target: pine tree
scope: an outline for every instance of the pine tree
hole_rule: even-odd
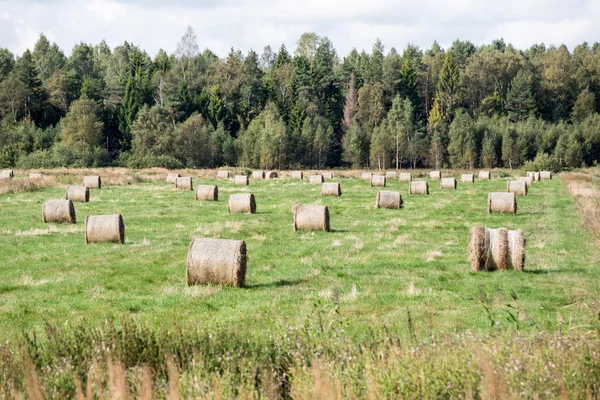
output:
[[[596,100],[594,95],[587,87],[579,94],[576,101],[571,114],[571,120],[575,123],[579,123],[583,121],[587,118],[592,115],[596,112],[595,103]]]
[[[442,118],[447,121],[452,121],[456,109],[460,103],[461,94],[459,70],[455,62],[454,54],[452,50],[449,50],[446,54],[439,78],[436,94],[436,100],[439,106],[439,110]]]
[[[371,56],[369,61],[368,72],[368,82],[372,84],[378,82],[382,82],[383,74],[384,51],[384,47],[380,39],[377,40],[373,47]]]
[[[27,119],[32,120],[38,125],[40,125],[44,116],[44,111],[47,95],[40,78],[39,72],[36,66],[30,51],[26,50],[16,64],[15,69],[17,79],[25,86],[27,93],[25,101],[25,115]]]
[[[531,113],[535,112],[535,100],[532,91],[532,73],[523,67],[517,74],[511,83],[510,89],[508,91],[506,101],[506,110],[511,121],[516,122],[525,120],[529,115]]]
[[[367,138],[358,122],[354,121],[350,126],[344,138],[343,147],[343,161],[351,164],[353,168],[359,168],[366,165],[367,157]]]
[[[345,99],[343,115],[342,126],[342,132],[345,133],[347,132],[351,124],[355,121],[355,117],[358,110],[358,98],[357,93],[355,89],[355,84],[354,73],[352,73],[348,86]]]
[[[457,113],[455,118],[450,125],[449,134],[448,152],[450,164],[452,168],[467,168],[471,169],[475,167],[477,155],[476,148],[475,131],[473,121],[467,113],[461,110]]]

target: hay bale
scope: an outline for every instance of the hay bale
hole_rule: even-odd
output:
[[[377,195],[376,200],[375,208],[398,209],[402,208],[403,202],[400,192],[379,190]]]
[[[14,171],[12,170],[4,170],[0,172],[0,179],[12,179],[14,176]]]
[[[270,171],[266,173],[266,178],[269,179],[274,179],[278,178],[278,173],[274,171]]]
[[[291,179],[298,180],[302,180],[303,178],[303,172],[301,171],[292,171],[291,174]]]
[[[87,216],[85,222],[85,236],[86,244],[92,243],[111,242],[123,244],[125,239],[125,231],[123,219],[121,214],[113,214],[111,215],[105,215]]]
[[[254,214],[256,211],[256,205],[255,198],[253,194],[241,193],[243,194],[233,194],[229,196],[228,203],[228,213],[243,213]]]
[[[244,241],[206,238],[193,238],[190,244],[187,257],[186,280],[188,286],[200,284],[216,284],[227,285],[235,287],[243,287],[245,283],[246,265],[247,267],[246,245]]]
[[[366,180],[370,181],[373,174],[370,172],[362,172],[361,177],[362,180]]]
[[[373,187],[386,187],[386,177],[382,175],[372,175],[370,182],[370,186]]]
[[[230,172],[228,171],[218,171],[217,174],[217,179],[229,179],[230,175]]]
[[[412,180],[412,173],[401,173],[400,172],[399,177],[400,182],[411,182]]]
[[[322,184],[324,181],[323,175],[314,175],[310,176],[310,184]]]
[[[57,223],[76,223],[76,217],[74,208],[72,200],[52,200],[44,203],[42,209],[42,215],[44,223],[52,222]]]
[[[440,180],[441,178],[441,171],[431,171],[430,174],[430,179],[435,180]]]
[[[326,206],[308,205],[296,204],[293,208],[294,219],[293,222],[294,231],[300,230],[313,231],[322,230],[328,232],[330,231],[330,223],[328,207]]]
[[[342,195],[340,183],[334,182],[326,182],[322,184],[322,195],[325,196],[340,196]]]
[[[42,178],[42,174],[40,173],[29,173],[28,175],[28,179],[31,180],[43,179]]]
[[[491,172],[489,171],[480,171],[478,177],[482,180],[490,180],[491,178]]]
[[[461,182],[464,183],[474,183],[474,174],[462,174],[461,178]]]
[[[252,179],[257,180],[261,180],[265,179],[265,172],[263,171],[258,171],[258,170],[252,172]]]
[[[177,173],[171,173],[167,174],[166,180],[168,184],[176,184],[176,181],[181,175]]]
[[[517,204],[516,197],[514,193],[504,192],[492,192],[488,194],[488,213],[490,214],[494,212],[505,213],[511,213],[515,214],[517,211]]]
[[[540,173],[538,172],[527,172],[527,176],[531,178],[533,182],[534,181],[540,181]]]
[[[529,189],[532,185],[532,181],[533,182],[531,177],[518,177],[517,179],[518,181],[522,181],[526,183],[526,184]]]
[[[394,171],[387,171],[385,176],[387,180],[388,179],[396,179],[397,177],[397,173]]]
[[[474,272],[512,269],[518,271],[522,271],[524,266],[525,256],[525,238],[522,230],[507,230],[506,228],[492,229],[480,226],[477,226],[472,229],[472,237],[469,247],[469,256],[472,266]]]
[[[249,181],[248,176],[244,175],[236,175],[234,178],[234,185],[243,185],[247,186],[249,183]]]
[[[457,186],[457,182],[455,178],[442,178],[440,181],[440,189],[451,189],[455,190]]]
[[[409,194],[429,195],[428,181],[411,181],[409,185]]]
[[[89,194],[90,192],[88,187],[82,186],[75,186],[69,185],[66,189],[66,200],[68,200],[86,203],[89,202]]]
[[[322,172],[321,175],[322,175],[324,179],[328,180],[333,179],[333,175],[334,176],[332,172]]]
[[[193,182],[191,177],[178,177],[177,179],[176,177],[175,187],[180,190],[192,191],[193,189]]]
[[[87,187],[91,189],[101,189],[101,180],[100,176],[85,176],[83,180],[83,186]]]
[[[218,187],[215,185],[198,185],[196,191],[196,200],[218,201]]]
[[[540,179],[543,180],[548,180],[552,179],[552,175],[551,171],[542,171],[538,174],[540,174]]]
[[[524,181],[516,180],[518,181],[508,181],[507,184],[507,192],[510,192],[515,194],[516,195],[527,195],[528,187],[527,188],[527,183]]]

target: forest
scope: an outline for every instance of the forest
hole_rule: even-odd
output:
[[[400,52],[391,46],[388,51],[378,39],[370,52],[353,50],[344,56],[337,53],[331,40],[313,33],[302,34],[293,53],[283,45],[276,50],[267,45],[260,54],[252,50],[245,54],[232,48],[225,59],[207,49],[201,52],[194,30],[189,26],[172,55],[160,49],[153,59],[142,49],[127,42],[112,49],[103,41],[96,45],[81,43],[73,47],[69,56],[42,33],[34,47],[18,56],[0,47],[0,167],[33,168],[121,166],[129,167],[210,168],[226,165],[253,168],[357,168],[390,169],[435,167],[466,168],[521,167],[558,170],[596,164],[600,155],[600,43],[582,43],[573,49],[537,44],[528,49],[517,49],[500,39],[479,47],[468,41],[455,40],[447,50],[435,42],[426,51],[410,44]]]

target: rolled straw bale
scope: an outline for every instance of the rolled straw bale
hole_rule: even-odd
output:
[[[40,173],[29,173],[28,175],[28,179],[31,180],[41,179],[42,178],[42,174]]]
[[[507,184],[507,192],[511,192],[515,194],[516,195],[527,195],[527,184],[525,181],[521,181],[517,180],[518,181],[508,181]]]
[[[370,186],[373,187],[386,187],[386,177],[382,175],[372,175],[370,182]]]
[[[263,171],[258,171],[258,170],[252,172],[252,179],[257,180],[261,180],[265,179],[265,172]]]
[[[193,189],[193,182],[191,177],[178,177],[175,184],[176,188],[180,190],[192,191]]]
[[[196,191],[196,200],[218,201],[218,187],[215,185],[198,185]]]
[[[245,283],[245,278],[247,261],[246,252],[246,246],[245,241],[206,238],[194,238],[191,242],[188,252],[186,274],[186,281],[188,286],[200,284],[207,284],[211,283],[216,284],[229,285],[235,287],[243,287]]]
[[[303,178],[303,172],[301,171],[292,171],[291,174],[291,179],[298,180],[302,180]]]
[[[480,171],[478,177],[482,180],[490,180],[491,178],[491,172],[489,171]]]
[[[322,195],[325,196],[340,196],[342,195],[340,183],[334,182],[324,182],[322,185]]]
[[[373,174],[370,172],[362,172],[361,177],[362,180],[366,180],[370,181]]]
[[[441,178],[441,171],[431,171],[430,174],[430,179],[436,180],[440,180]]]
[[[462,174],[461,178],[461,182],[464,183],[473,183],[474,181],[474,175],[472,174]]]
[[[101,180],[100,176],[85,176],[83,180],[83,186],[93,189],[101,189]]]
[[[551,171],[541,171],[540,174],[540,179],[543,180],[547,180],[552,179],[552,175]]]
[[[293,208],[294,219],[293,223],[294,231],[301,230],[313,231],[320,230],[328,232],[330,231],[330,223],[328,206],[308,205],[296,204]]]
[[[269,179],[274,179],[278,178],[278,173],[274,171],[270,171],[266,173],[266,178]]]
[[[532,185],[532,178],[530,177],[518,177],[517,179],[518,181],[522,181],[526,183],[526,184],[529,189]]]
[[[388,179],[396,179],[397,177],[397,173],[394,171],[387,171],[385,176],[387,180]]]
[[[503,213],[513,213],[513,214],[517,212],[517,204],[516,197],[514,193],[506,192],[492,192],[488,194],[488,213],[498,212]]]
[[[255,198],[253,194],[241,193],[243,194],[233,194],[229,196],[228,203],[228,213],[243,213],[254,214],[256,211],[256,203]]]
[[[480,226],[477,226],[472,229],[472,237],[469,247],[469,255],[472,266],[474,272],[486,270],[486,271],[511,269],[519,271],[523,270],[525,258],[525,238],[522,230],[507,230],[506,228],[492,229]]]
[[[0,179],[12,179],[14,176],[14,171],[12,170],[4,170],[0,172]]]
[[[379,208],[392,209],[398,209],[402,208],[403,202],[400,192],[379,190],[377,195],[375,207],[379,209]]]
[[[166,179],[167,183],[172,184],[176,184],[176,181],[181,175],[177,173],[168,173]]]
[[[527,172],[528,177],[532,178],[532,181],[540,181],[540,173],[538,172]]]
[[[66,199],[68,200],[86,203],[89,202],[89,194],[90,192],[88,187],[82,186],[75,186],[69,185],[66,189]]]
[[[429,190],[428,183],[427,181],[411,181],[409,185],[409,194],[414,194],[427,195],[429,194]]]
[[[105,215],[87,216],[85,222],[85,236],[86,244],[92,243],[111,242],[123,244],[125,239],[125,231],[123,219],[121,214],[113,214],[111,215]]]
[[[457,185],[457,182],[455,178],[442,178],[440,181],[440,189],[456,189]]]
[[[234,184],[237,185],[248,185],[249,183],[249,181],[248,176],[244,175],[236,175],[234,178]]]
[[[44,223],[52,222],[57,223],[76,223],[76,216],[72,200],[52,200],[44,203],[42,209],[42,215]]]
[[[412,180],[412,173],[401,173],[400,172],[399,177],[400,182],[411,182]]]
[[[321,184],[324,182],[323,175],[314,175],[310,176],[310,184]]]
[[[328,180],[329,179],[333,179],[333,173],[331,172],[322,172],[321,175],[322,175],[324,179]]]
[[[229,171],[218,171],[217,174],[217,178],[220,179],[228,179],[230,175]]]

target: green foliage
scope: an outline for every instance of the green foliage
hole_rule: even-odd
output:
[[[460,111],[450,125],[449,130],[449,134],[448,153],[450,164],[452,168],[466,168],[471,169],[475,167],[477,160],[475,129],[473,121],[467,113]]]
[[[527,171],[549,171],[558,172],[562,169],[559,160],[551,157],[545,153],[539,153],[534,159],[530,161],[526,161],[523,165],[523,169]]]
[[[101,144],[103,132],[103,124],[100,118],[100,108],[93,100],[83,97],[73,103],[70,110],[67,114],[61,121],[61,126],[62,140],[65,146],[72,146],[76,144],[86,145],[90,150],[97,148]]]

